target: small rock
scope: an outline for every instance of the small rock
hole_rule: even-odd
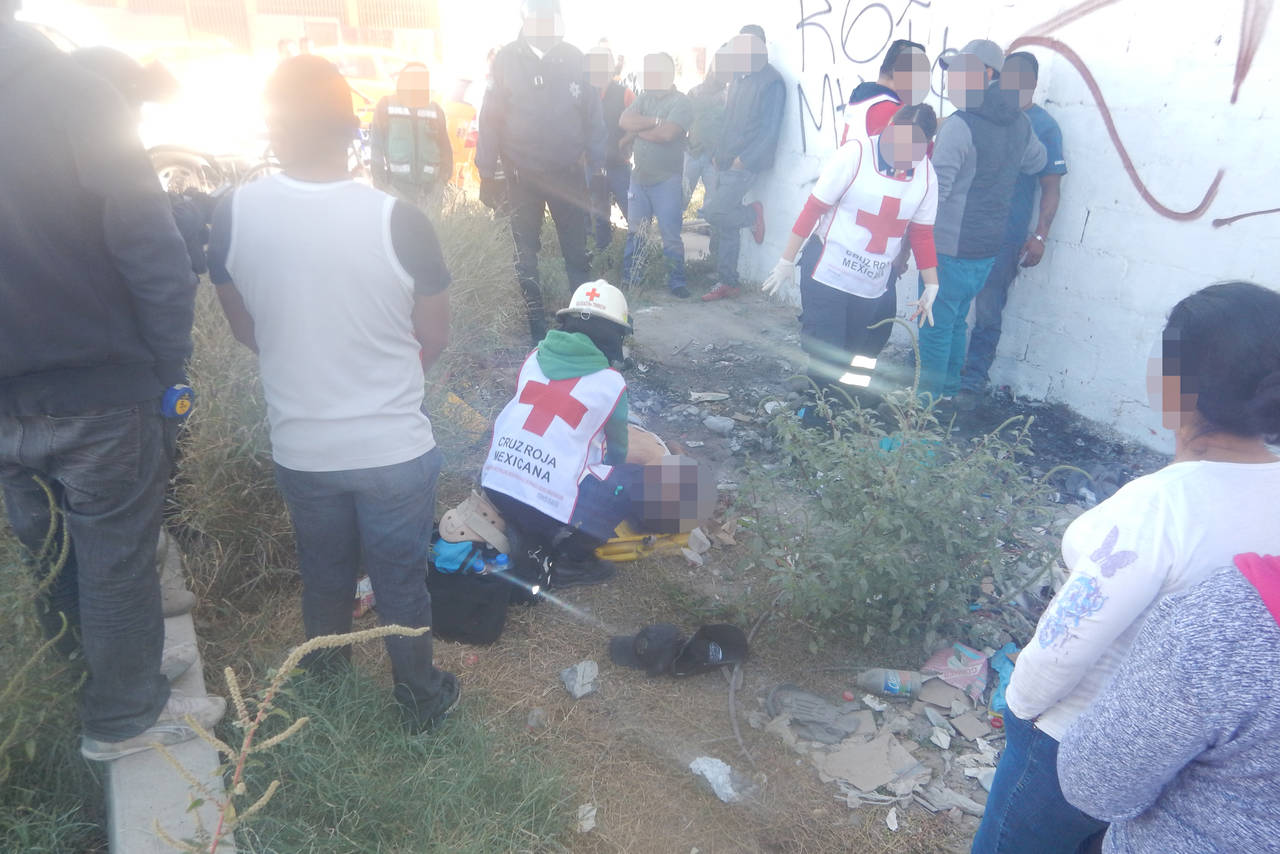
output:
[[[695,551],[689,548],[682,548],[681,553],[691,565],[701,567],[705,565],[705,561],[702,555]]]
[[[696,392],[690,391],[690,398],[691,402],[696,404],[700,403],[717,402],[728,400],[730,395],[726,393],[712,392]]]
[[[951,739],[950,735],[947,731],[940,727],[935,726],[932,730],[930,741],[942,749],[949,749],[951,743]]]
[[[700,527],[696,527],[689,533],[689,548],[699,554],[704,554],[711,549],[712,544],[710,539]]]
[[[926,706],[925,714],[932,726],[943,730],[949,734],[954,731],[952,726],[943,715],[931,707]]]
[[[547,711],[540,707],[536,707],[529,712],[526,721],[526,726],[531,731],[539,731],[547,728],[549,724],[549,719]]]
[[[596,826],[597,805],[590,803],[579,805],[578,812],[578,825],[577,829],[579,833],[586,833],[592,831]]]
[[[890,809],[886,816],[886,825],[890,831],[895,832],[899,829],[896,807]]]
[[[785,407],[782,402],[775,400],[770,400],[765,403],[763,408],[766,413],[771,416],[775,414]]]
[[[574,699],[580,699],[598,690],[598,664],[593,660],[585,660],[561,671],[559,675],[564,687]]]
[[[906,736],[911,733],[911,725],[912,719],[903,715],[894,715],[886,721],[885,726],[893,735]]]
[[[703,419],[703,425],[709,430],[717,434],[727,436],[733,433],[736,423],[732,418],[721,416],[711,415]]]

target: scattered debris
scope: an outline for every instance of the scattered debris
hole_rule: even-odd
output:
[[[964,697],[963,692],[938,678],[931,678],[924,682],[919,693],[919,699],[927,703],[949,710],[953,701]]]
[[[949,734],[954,731],[951,723],[931,706],[925,706],[925,715],[929,722],[934,728],[941,729]]]
[[[986,688],[987,678],[987,656],[963,644],[955,643],[951,647],[937,651],[924,665],[921,669],[924,674],[937,674],[947,684],[965,691],[975,703],[980,703]],[[949,702],[943,706],[949,708]]]
[[[699,554],[704,554],[710,550],[712,546],[711,540],[701,528],[697,527],[690,532],[688,541],[690,549]]]
[[[681,552],[687,561],[694,566],[701,567],[705,565],[705,561],[701,554],[687,547],[682,547]]]
[[[867,694],[862,697],[862,702],[874,711],[883,712],[888,709],[888,704],[878,699],[870,694]]]
[[[775,400],[771,400],[764,403],[763,407],[766,414],[772,416],[784,408],[784,404],[780,401]]]
[[[851,702],[855,701],[856,697],[854,693],[849,690],[845,690],[842,694],[842,699],[847,702]]]
[[[892,807],[886,815],[886,825],[890,831],[895,832],[899,829],[896,807]]]
[[[714,392],[694,392],[690,391],[690,401],[695,404],[724,401],[729,399],[730,395],[726,393]]]
[[[579,833],[588,833],[596,827],[596,823],[597,805],[590,803],[579,805],[578,812],[578,824],[577,829]]]
[[[913,799],[932,812],[942,812],[957,807],[961,812],[977,817],[981,817],[986,809],[982,805],[944,786],[934,784],[925,787],[923,792],[916,792]]]
[[[704,418],[703,425],[709,430],[720,435],[727,436],[733,433],[736,423],[733,419],[725,416],[712,415]]]
[[[585,660],[561,671],[559,675],[564,687],[574,699],[580,699],[598,690],[598,664],[593,660]]]
[[[540,707],[535,707],[529,713],[526,720],[526,725],[529,730],[535,732],[545,729],[549,726],[549,717],[547,711]]]
[[[689,766],[690,771],[706,780],[717,797],[724,803],[736,803],[744,798],[746,788],[740,780],[736,780],[731,767],[718,758],[702,756],[692,761]]]
[[[748,424],[753,423],[754,418],[745,414],[735,411],[731,416],[734,421],[741,423]]]
[[[932,730],[930,741],[945,750],[950,748],[951,740],[950,734],[944,728],[935,726]]]
[[[987,724],[971,714],[965,714],[952,719],[951,723],[961,736],[970,740],[989,735],[991,730]]]
[[[793,685],[778,685],[771,691],[765,703],[765,711],[774,719],[783,718],[799,738],[829,745],[837,744],[856,732],[869,735],[875,731],[875,723],[869,712],[862,712],[854,705],[839,706]]]
[[[965,776],[977,780],[987,792],[990,792],[996,771],[995,767],[977,767],[975,768],[966,768],[964,771]]]
[[[697,440],[691,440],[684,442],[686,447],[691,448],[702,448],[705,444],[704,442]]]
[[[862,792],[872,792],[913,771],[920,764],[894,736],[887,731],[883,731],[870,741],[845,740],[840,747],[831,753],[814,755],[814,761],[822,776],[829,780],[844,780]]]

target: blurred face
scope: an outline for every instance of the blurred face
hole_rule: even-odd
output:
[[[959,109],[976,109],[982,105],[988,76],[987,69],[977,57],[967,54],[957,54],[948,60],[946,75],[946,87],[948,99]]]
[[[735,75],[751,73],[762,69],[767,61],[767,52],[765,44],[757,36],[750,34],[737,34],[717,55],[717,66],[727,75]]]
[[[905,172],[915,168],[927,157],[927,141],[923,131],[913,125],[902,125],[890,123],[881,135],[879,144],[881,155],[896,171]]]
[[[613,57],[610,51],[602,49],[594,49],[586,54],[586,71],[590,84],[598,89],[605,90],[611,82],[614,63]]]
[[[540,50],[550,49],[563,40],[564,34],[563,20],[560,14],[546,7],[533,10],[523,21],[522,33],[528,42]]]
[[[673,61],[666,55],[654,54],[645,57],[644,62],[643,81],[645,90],[655,92],[669,91],[674,85],[675,79],[675,69]]]
[[[1000,85],[1003,90],[1016,91],[1018,100],[1019,108],[1024,110],[1031,106],[1037,83],[1036,76],[1029,63],[1015,61],[1007,64],[1001,74]]]
[[[640,514],[645,523],[645,529],[663,533],[683,533],[691,531],[702,520],[714,514],[717,497],[715,482],[708,467],[700,466],[696,460],[683,456],[666,456],[658,463],[644,466],[642,476]]]
[[[931,71],[929,61],[924,53],[915,48],[907,48],[895,60],[891,86],[905,105],[921,104],[929,92]]]
[[[397,78],[397,93],[406,105],[414,108],[427,106],[430,101],[430,74],[426,68],[418,67],[404,68]]]
[[[1198,397],[1194,378],[1185,377],[1180,352],[1180,343],[1177,330],[1166,330],[1161,341],[1156,344],[1148,361],[1147,382],[1150,406],[1162,414],[1162,423],[1165,428],[1174,431],[1178,430],[1196,410]]]

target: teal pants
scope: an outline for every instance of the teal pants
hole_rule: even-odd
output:
[[[981,290],[994,263],[995,258],[967,259],[938,254],[939,292],[933,306],[934,326],[926,325],[918,332],[921,364],[920,395],[931,395],[933,400],[958,394],[966,352],[967,316],[974,299]],[[924,283],[921,278],[919,290],[923,292]]]

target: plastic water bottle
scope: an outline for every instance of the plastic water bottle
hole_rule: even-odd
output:
[[[504,553],[499,553],[496,557],[486,562],[484,570],[486,574],[496,573],[497,574],[505,574],[510,568],[509,556]]]
[[[912,697],[919,693],[923,679],[921,674],[913,671],[893,670],[881,668],[875,668],[864,671],[857,676],[856,683],[863,690],[889,697]]]

